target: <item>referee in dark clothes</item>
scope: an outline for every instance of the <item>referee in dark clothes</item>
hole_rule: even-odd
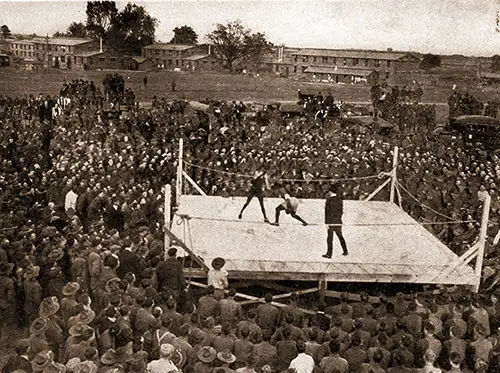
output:
[[[348,255],[347,245],[342,234],[342,226],[343,204],[337,185],[332,185],[326,196],[325,209],[325,224],[328,224],[327,245],[327,253],[322,256],[329,259],[332,257],[333,249],[333,235],[336,234],[339,239],[343,252],[343,256]]]

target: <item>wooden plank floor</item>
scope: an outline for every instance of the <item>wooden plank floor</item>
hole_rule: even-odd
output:
[[[258,202],[255,198],[245,211],[242,219],[238,220],[238,214],[245,201],[244,197],[209,197],[185,195],[181,197],[179,209],[172,223],[172,231],[209,264],[214,257],[221,256],[227,260],[226,268],[233,278],[312,280],[325,276],[327,280],[336,281],[425,283],[472,284],[474,277],[473,269],[467,266],[444,277],[440,274],[457,258],[454,253],[395,204],[377,201],[344,201],[343,233],[347,243],[349,256],[342,256],[338,239],[334,237],[334,255],[332,259],[321,258],[326,251],[326,227],[323,223],[324,215],[324,200],[313,199],[301,200],[297,213],[311,225],[305,226],[282,212],[279,227],[264,223]],[[269,220],[274,221],[274,209],[282,200],[269,198],[264,201]],[[191,235],[187,234],[179,215],[188,215]]]

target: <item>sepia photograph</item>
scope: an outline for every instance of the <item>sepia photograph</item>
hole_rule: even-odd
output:
[[[46,1],[0,0],[0,373],[500,373],[500,0],[254,0]]]

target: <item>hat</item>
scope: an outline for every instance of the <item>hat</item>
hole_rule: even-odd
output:
[[[31,364],[33,371],[40,372],[42,371],[52,363],[54,358],[54,354],[53,352],[49,350],[50,351],[44,351],[40,352],[36,355],[35,356],[32,361]]]
[[[97,366],[94,362],[90,361],[85,361],[80,363],[74,368],[74,372],[77,373],[96,373],[97,371]]]
[[[255,171],[254,176],[254,178],[258,178],[264,175],[265,172],[261,170],[257,171]]]
[[[40,317],[48,317],[57,313],[60,307],[57,297],[53,296],[52,297],[48,297],[44,299],[40,305],[39,312]]]
[[[55,362],[53,362],[49,365],[44,369],[43,368],[43,373],[65,373],[66,371],[66,366],[62,364]]]
[[[177,248],[173,247],[171,247],[167,252],[168,256],[175,256],[177,253]]]
[[[160,356],[163,357],[170,357],[174,351],[175,350],[174,346],[168,343],[164,344],[163,343],[160,347]]]
[[[199,360],[205,363],[210,363],[216,359],[217,353],[215,349],[213,347],[209,346],[202,346],[198,352],[197,356]]]
[[[24,274],[24,278],[27,279],[33,279],[39,276],[40,268],[39,266],[30,266],[25,270]]]
[[[62,294],[66,296],[74,295],[79,289],[80,288],[80,284],[77,282],[69,282],[64,286],[62,290]]]
[[[139,351],[132,354],[131,361],[135,362],[139,362],[144,360],[148,358],[149,355],[148,352],[144,351]]]
[[[191,332],[190,334],[192,341],[194,344],[198,344],[203,342],[205,336],[203,332],[199,329],[198,328],[194,328]]]
[[[76,317],[78,322],[85,324],[89,324],[94,320],[95,316],[95,314],[93,310],[89,309],[83,309]]]
[[[107,365],[112,365],[116,363],[116,353],[114,349],[109,349],[102,355],[100,360],[102,364]]]
[[[54,226],[48,226],[43,229],[41,233],[42,237],[52,237],[56,236],[58,232],[56,227]]]
[[[146,226],[141,226],[138,231],[139,233],[143,233],[149,231],[149,228]]]
[[[1,263],[0,266],[0,275],[9,275],[11,272],[14,266],[14,264],[12,263]]]
[[[92,330],[92,328],[86,324],[79,322],[78,323],[74,325],[69,329],[69,333],[71,336],[78,337],[82,336],[82,335],[86,329],[88,329]]]
[[[71,358],[66,364],[66,366],[67,370],[72,371],[76,371],[77,366],[81,363],[81,362],[80,358],[76,357],[75,358]]]
[[[52,249],[47,256],[47,259],[50,261],[55,261],[53,262],[60,260],[64,255],[63,251],[60,249]]]
[[[129,342],[127,345],[117,348],[115,352],[115,358],[117,363],[125,363],[130,361],[133,353],[132,342]]]
[[[116,284],[118,286],[120,285],[121,281],[121,279],[117,277],[114,277],[107,281],[106,286],[105,284],[105,289],[107,292],[111,292],[114,290],[110,287],[114,284]]]
[[[30,327],[30,334],[41,334],[46,331],[47,325],[47,320],[44,318],[36,318],[32,323]]]
[[[212,267],[217,270],[222,268],[225,264],[225,259],[221,257],[217,257],[213,259],[211,265],[212,263]]]
[[[229,351],[218,352],[217,357],[218,359],[223,362],[229,364],[233,363],[236,359],[235,355],[234,355]]]

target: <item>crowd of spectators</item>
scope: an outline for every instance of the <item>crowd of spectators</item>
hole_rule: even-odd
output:
[[[383,295],[376,304],[343,301],[331,308],[319,303],[317,312],[306,317],[294,302],[280,311],[272,306],[270,297],[259,307],[242,309],[234,299],[234,289],[221,300],[209,291],[199,298],[185,285],[174,250],[164,261],[163,231],[163,186],[174,182],[178,139],[185,138],[186,171],[210,195],[230,196],[245,195],[249,178],[257,170],[266,170],[274,187],[269,196],[284,187],[299,198],[323,198],[330,179],[340,179],[345,199],[363,199],[382,182],[377,178],[366,178],[391,169],[394,145],[400,148],[398,175],[401,184],[415,199],[401,191],[403,208],[419,221],[432,222],[444,220],[430,208],[460,221],[480,220],[481,209],[478,193],[488,191],[492,196],[491,226],[488,231],[488,264],[495,269],[499,200],[496,188],[500,174],[500,159],[476,149],[465,149],[433,139],[423,125],[411,135],[386,138],[353,129],[333,120],[321,121],[303,117],[287,120],[272,116],[263,121],[239,115],[236,102],[197,110],[183,102],[170,103],[158,98],[150,109],[133,106],[119,118],[108,118],[102,110],[107,99],[93,83],[79,80],[65,84],[60,98],[39,97],[0,98],[1,143],[0,184],[0,314],[3,339],[16,326],[29,333],[20,338],[3,371],[86,372],[143,372],[149,366],[151,373],[173,370],[182,365],[182,371],[286,371],[290,365],[298,372],[309,372],[307,365],[319,372],[413,372],[415,368],[452,370],[467,366],[472,372],[497,371],[497,298],[480,299],[469,295],[419,299],[388,299]],[[460,254],[477,239],[478,223],[426,226]]]

